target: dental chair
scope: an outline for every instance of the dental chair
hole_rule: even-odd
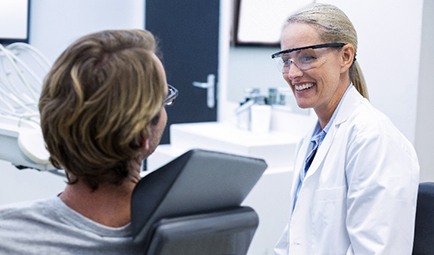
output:
[[[134,243],[143,247],[143,254],[152,255],[211,255],[246,254],[259,222],[258,215],[252,208],[240,205],[262,175],[267,166],[264,160],[202,150],[190,150],[166,165],[142,178],[134,190],[132,197],[132,214],[131,223],[133,230]]]
[[[416,212],[415,231],[413,249],[413,255],[429,255],[434,254],[434,182],[423,182],[419,184],[418,196],[417,201]]]

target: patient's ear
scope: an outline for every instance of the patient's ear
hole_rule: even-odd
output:
[[[147,158],[152,152],[150,150],[150,143],[148,138],[143,138],[142,145],[142,151],[144,158]]]

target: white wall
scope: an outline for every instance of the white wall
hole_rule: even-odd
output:
[[[434,105],[434,49],[434,16],[432,15],[434,12],[434,1],[430,0],[425,0],[424,2],[422,36],[420,56],[420,66],[417,107],[416,136],[415,146],[418,154],[421,167],[421,181],[434,181],[434,150],[433,146],[434,138],[434,119],[433,115]]]
[[[30,44],[42,51],[48,58],[54,61],[61,52],[73,41],[82,35],[100,30],[107,29],[138,28],[143,29],[144,25],[144,0],[89,0],[91,1],[83,0],[37,0],[31,2],[30,39]]]
[[[36,0],[31,2],[30,35],[29,43],[41,51],[52,63],[64,49],[73,41],[82,35],[104,29],[135,28],[144,28],[144,1],[140,0],[130,0],[126,1],[122,0],[61,0]],[[9,163],[0,160],[0,204],[34,199],[57,195],[63,188],[65,184],[64,179],[48,173],[43,173],[30,170],[18,171]]]

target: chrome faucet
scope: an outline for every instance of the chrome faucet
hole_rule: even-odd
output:
[[[240,103],[239,107],[237,107],[235,111],[237,118],[237,125],[240,129],[249,130],[251,129],[251,107],[256,104],[267,104],[267,100],[265,96],[260,95],[260,90],[257,88],[249,88],[245,90],[245,97],[244,101]]]

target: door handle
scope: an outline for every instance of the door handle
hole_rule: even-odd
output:
[[[215,106],[215,75],[213,74],[209,74],[207,77],[207,82],[198,82],[194,81],[193,84],[193,86],[205,89],[207,89],[207,106],[210,108],[214,108]]]

